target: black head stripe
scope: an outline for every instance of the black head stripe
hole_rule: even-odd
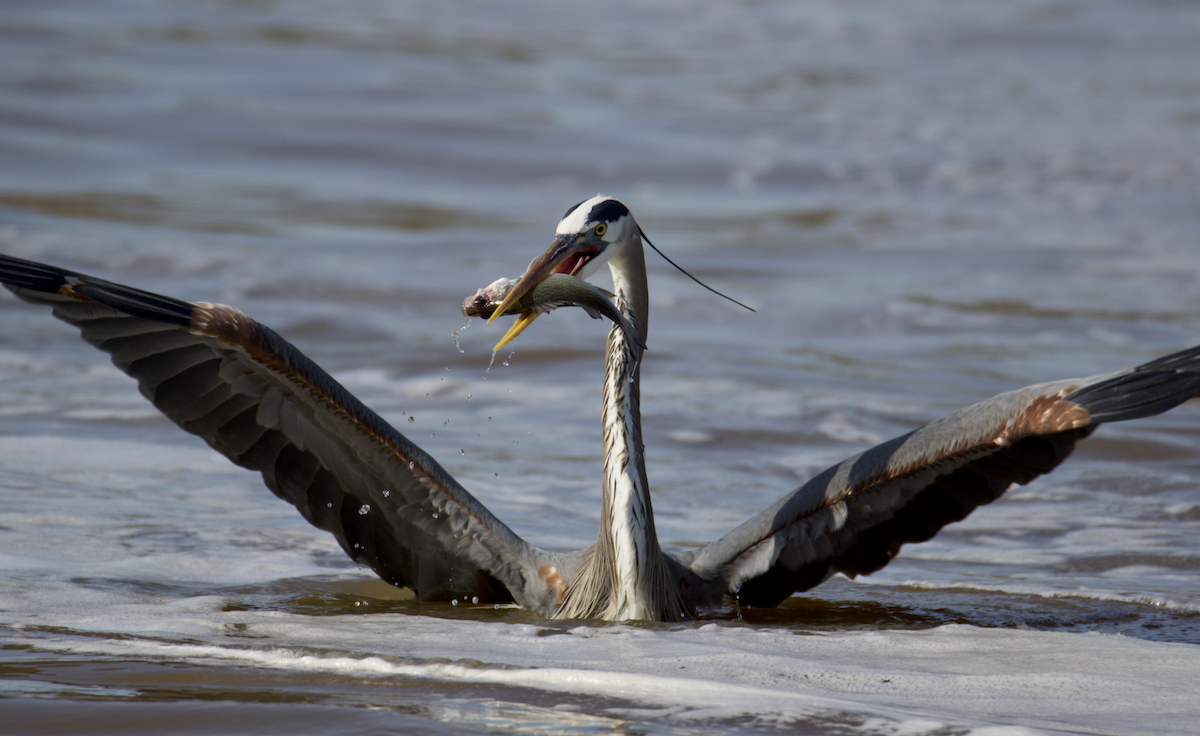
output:
[[[583,200],[570,207],[566,212],[561,219],[565,219],[581,205],[588,200]]]
[[[630,214],[628,208],[619,201],[612,199],[608,199],[595,205],[589,214],[586,222],[601,222],[610,223]]]

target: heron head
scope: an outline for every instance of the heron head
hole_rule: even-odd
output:
[[[493,321],[523,296],[552,274],[563,273],[587,280],[605,263],[637,240],[640,234],[640,229],[627,207],[612,197],[600,195],[584,201],[569,209],[557,226],[555,237],[550,246],[542,255],[534,259],[489,320]],[[497,349],[513,339],[537,316],[535,312],[520,317],[498,345]]]

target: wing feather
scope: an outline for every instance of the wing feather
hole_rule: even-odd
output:
[[[333,533],[350,557],[370,566],[387,582],[412,588],[420,599],[478,598],[482,601],[511,601],[548,614],[557,607],[557,592],[538,577],[543,568],[573,569],[576,556],[547,553],[524,542],[456,482],[435,460],[384,421],[282,337],[233,308],[205,303],[193,304],[40,264],[0,255],[0,279],[24,300],[53,307],[54,315],[79,328],[85,340],[111,355],[115,365],[138,380],[139,390],[167,416],[236,463],[259,472],[272,492],[295,506],[311,524]]]
[[[764,511],[685,560],[689,571],[683,585],[693,606],[711,606],[727,595],[749,605],[774,606],[795,592],[811,588],[838,571],[852,576],[870,573],[886,565],[905,543],[925,541],[947,524],[963,519],[974,509],[998,499],[1012,483],[1023,484],[1054,469],[1100,422],[1139,418],[1167,410],[1200,393],[1200,348],[1192,348],[1120,373],[1042,384],[998,395],[857,455],[824,471]]]

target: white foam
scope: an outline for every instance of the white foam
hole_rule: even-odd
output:
[[[949,728],[1056,730],[1060,728],[1111,733],[1189,734],[1197,691],[1193,675],[1200,666],[1200,650],[1193,646],[1153,643],[1116,636],[1063,634],[950,625],[931,630],[797,635],[788,631],[711,624],[663,631],[626,626],[580,627],[556,636],[542,636],[538,626],[439,620],[416,616],[382,615],[311,618],[289,614],[218,610],[219,601],[203,599],[170,610],[179,631],[200,643],[183,643],[156,638],[118,639],[31,636],[28,643],[53,651],[196,662],[234,662],[251,667],[520,687],[629,701],[654,717],[683,722],[746,717],[781,724],[837,712],[871,716],[862,730],[878,733],[924,733]],[[145,637],[145,606],[135,606],[102,623]],[[241,636],[249,632],[266,639],[247,648],[245,637],[226,645],[218,632],[236,623]],[[49,625],[77,625],[86,617],[52,615]]]

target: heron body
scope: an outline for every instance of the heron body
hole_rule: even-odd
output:
[[[682,555],[662,551],[656,533],[642,445],[639,374],[648,327],[648,292],[641,230],[626,206],[608,197],[595,197],[571,208],[560,223],[549,251],[536,259],[492,311],[492,320],[515,307],[533,312],[573,303],[606,314],[615,322],[608,336],[602,412],[604,460],[602,506],[596,544],[569,554],[542,550],[521,539],[424,452],[362,403],[282,337],[233,308],[165,297],[43,264],[0,255],[0,280],[24,300],[52,307],[56,316],[78,327],[86,341],[110,354],[115,365],[138,380],[140,391],[169,418],[241,466],[260,472],[266,485],[316,526],[332,533],[347,553],[391,584],[411,588],[418,599],[512,602],[551,617],[676,621],[729,600],[769,607],[836,574],[863,575],[885,566],[905,543],[925,541],[942,528],[999,497],[1013,483],[1024,483],[1054,468],[1100,424],[1158,414],[1200,393],[1200,346],[1122,372],[1041,384],[998,395],[830,467],[713,543]],[[606,262],[613,276],[613,304],[599,303],[592,287],[562,282],[559,274],[586,279]],[[537,290],[553,275],[567,293]]]

